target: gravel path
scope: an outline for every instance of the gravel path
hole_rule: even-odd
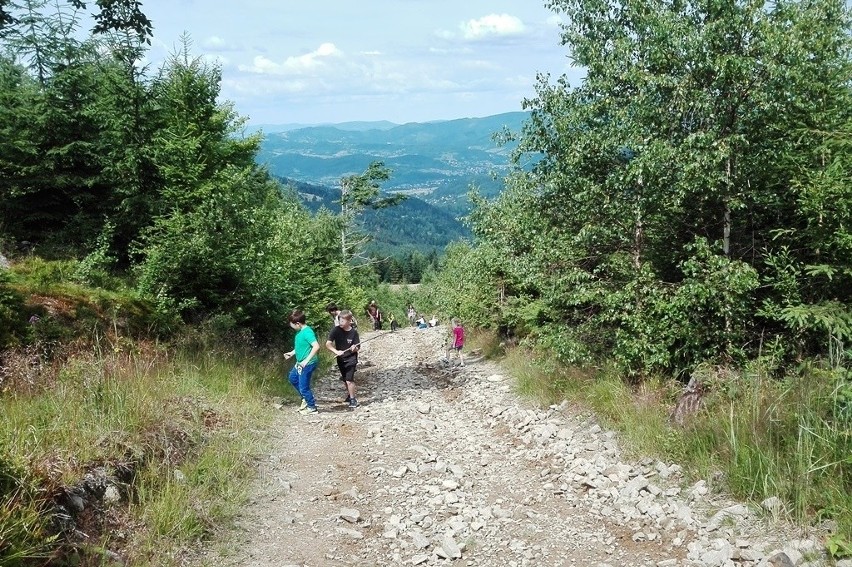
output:
[[[590,418],[574,415],[567,404],[542,409],[516,397],[511,378],[493,363],[472,358],[464,368],[444,366],[440,361],[447,328],[421,329],[405,328],[364,344],[357,377],[361,407],[350,411],[343,403],[344,391],[335,371],[317,384],[319,415],[301,416],[293,405],[277,406],[270,453],[262,458],[260,475],[252,490],[253,497],[232,540],[206,549],[197,565],[272,567],[382,565],[552,566],[794,566],[823,564],[818,544],[775,519],[783,513],[772,500],[759,510],[712,495],[704,481],[685,485],[679,465],[646,459],[636,463],[622,457],[615,434],[604,430]]]

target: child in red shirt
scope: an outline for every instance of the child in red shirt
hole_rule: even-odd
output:
[[[462,349],[464,344],[464,329],[458,319],[454,318],[452,320],[452,334],[447,351],[447,361],[449,362],[451,352],[455,351],[459,359],[460,366],[465,366],[462,353]]]

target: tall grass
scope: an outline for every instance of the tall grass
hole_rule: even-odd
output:
[[[852,381],[848,370],[809,364],[781,380],[769,377],[758,363],[738,373],[727,369],[712,376],[708,384],[710,391],[701,410],[681,428],[668,419],[680,391],[680,384],[671,380],[649,379],[635,387],[612,370],[565,367],[519,347],[508,352],[503,360],[517,380],[519,392],[547,405],[567,399],[590,411],[623,436],[628,452],[677,461],[697,476],[722,478],[719,488],[756,503],[775,495],[785,503],[787,516],[808,524],[830,519],[836,526],[833,542],[838,554],[852,541]]]
[[[802,519],[832,519],[838,523],[838,532],[845,541],[852,542],[852,409],[847,393],[852,390],[848,373],[841,369],[826,369],[811,364],[780,381],[767,379],[762,372],[756,371],[739,377],[746,383],[741,394],[728,401],[728,418],[726,422],[726,469],[732,489],[740,495],[759,500],[771,496],[778,496],[785,500],[790,515]]]
[[[0,545],[0,565],[27,565],[46,552],[55,552],[63,539],[51,540],[53,532],[44,528],[44,513],[67,487],[74,486],[94,467],[132,469],[132,481],[124,488],[127,498],[115,508],[112,520],[134,525],[133,530],[114,526],[92,536],[86,547],[119,549],[133,565],[165,564],[164,557],[171,557],[232,516],[245,495],[246,478],[252,473],[252,456],[257,453],[269,415],[269,398],[287,393],[279,367],[272,361],[214,343],[186,344],[177,349],[135,344],[127,349],[118,343],[76,354],[37,387],[7,391],[0,400],[4,416],[0,424],[0,473],[16,491],[4,491],[0,521],[0,540],[14,545]],[[134,534],[121,542],[110,537],[122,531]],[[84,559],[79,564],[98,564],[98,557]]]

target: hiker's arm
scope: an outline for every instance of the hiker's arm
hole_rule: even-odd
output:
[[[327,340],[325,344],[326,348],[337,356],[338,356],[342,355],[344,351],[340,351],[335,348],[334,344],[331,340]]]
[[[302,367],[306,366],[309,361],[319,352],[320,346],[318,342],[314,341],[311,345],[311,350],[306,357],[300,364]]]

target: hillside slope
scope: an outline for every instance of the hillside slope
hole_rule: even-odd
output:
[[[449,242],[471,237],[470,231],[463,224],[461,220],[446,209],[433,205],[415,196],[410,196],[396,206],[384,209],[365,211],[363,219],[363,229],[374,238],[367,250],[381,256],[397,256],[410,251],[417,251],[426,254],[432,251],[441,251]],[[323,186],[306,183],[284,178],[279,178],[283,185],[295,191],[307,207],[314,213],[324,207],[331,211],[337,211],[339,194],[338,190]]]

